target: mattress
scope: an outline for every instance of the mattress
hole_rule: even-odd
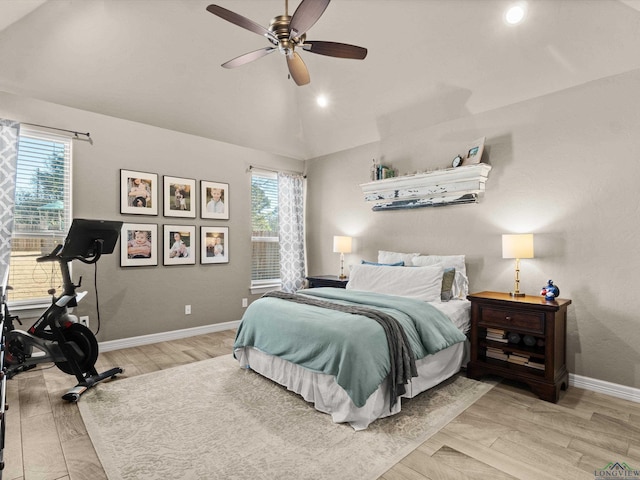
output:
[[[397,402],[389,409],[389,382],[384,382],[369,397],[363,407],[356,407],[347,394],[336,382],[334,376],[312,371],[291,362],[263,352],[253,347],[243,347],[233,350],[240,365],[245,366],[300,395],[307,401],[313,404],[317,410],[331,415],[333,421],[337,423],[347,422],[356,430],[366,429],[374,420],[401,412],[401,402]],[[412,379],[404,396],[410,398],[440,383],[458,372],[468,354],[467,342],[462,342],[416,361],[418,376]],[[468,329],[470,321],[470,303],[466,300],[452,300],[448,302],[435,302],[431,304],[449,317],[456,327],[465,334]]]

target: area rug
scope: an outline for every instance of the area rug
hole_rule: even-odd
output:
[[[377,478],[444,426],[489,390],[492,385],[471,380],[459,375],[412,399],[404,401],[400,414],[373,422],[367,430],[355,431],[347,424],[334,424],[330,416],[317,411],[299,396],[249,370],[242,370],[230,354],[203,361],[130,378],[123,378],[100,385],[84,394],[78,405],[86,427],[109,480],[185,479],[252,479],[326,479],[357,480]]]

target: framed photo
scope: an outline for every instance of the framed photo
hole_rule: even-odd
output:
[[[228,263],[229,261],[229,227],[201,227],[201,264]]]
[[[467,148],[462,162],[462,166],[471,165],[475,164],[480,163],[483,151],[485,140],[485,136],[471,143]]]
[[[121,266],[127,267],[134,266],[154,266],[158,264],[157,257],[157,224],[146,224],[124,223],[121,230]]]
[[[174,265],[195,264],[196,248],[196,226],[172,225],[164,225],[163,238],[164,246],[163,265]]]
[[[150,173],[120,169],[121,213],[126,214],[154,215],[158,215],[158,175]]]
[[[218,219],[229,220],[229,185],[225,183],[220,183],[205,181],[201,181],[201,217],[204,219]]]
[[[196,218],[196,181],[193,179],[189,179],[167,176],[163,176],[164,190],[164,216],[171,217],[177,217]]]

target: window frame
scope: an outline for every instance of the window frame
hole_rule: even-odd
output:
[[[63,178],[63,201],[64,205],[62,222],[65,228],[53,231],[48,234],[46,230],[41,229],[33,232],[21,232],[16,230],[16,205],[14,205],[14,218],[11,247],[11,255],[10,266],[14,257],[15,239],[24,239],[45,240],[50,237],[56,244],[64,242],[73,218],[73,137],[54,133],[36,128],[21,126],[18,137],[20,143],[23,137],[42,141],[60,143],[64,144],[64,162],[65,174]],[[16,300],[9,300],[7,303],[13,311],[25,311],[44,308],[50,305],[51,297],[47,295],[45,290],[42,296]],[[56,272],[52,274],[50,280],[52,284],[60,280],[59,266],[55,265]],[[18,163],[16,167],[16,182],[20,168],[20,147],[18,153]],[[16,199],[18,194],[18,185],[16,185]],[[8,273],[11,278],[11,266]]]

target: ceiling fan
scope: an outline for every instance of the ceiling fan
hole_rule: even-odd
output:
[[[268,29],[241,15],[214,4],[208,6],[207,10],[223,19],[241,27],[265,37],[273,45],[244,54],[222,64],[223,68],[234,68],[258,59],[277,50],[285,55],[290,75],[298,86],[310,83],[310,75],[304,62],[296,50],[297,47],[312,53],[334,57],[363,60],[367,54],[367,48],[336,42],[306,40],[306,32],[314,25],[324,12],[331,0],[302,0],[292,17],[288,15],[288,0],[285,0],[285,14],[273,18]]]

